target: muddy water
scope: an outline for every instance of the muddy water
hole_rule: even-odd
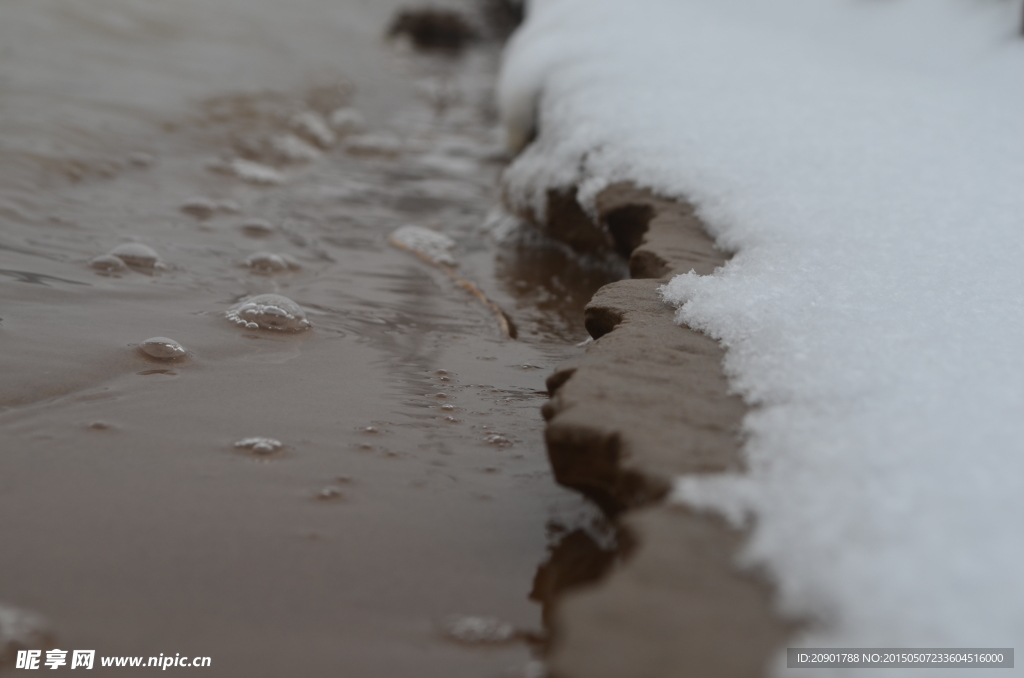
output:
[[[458,613],[495,617],[528,635],[542,632],[541,607],[527,596],[556,533],[589,526],[589,509],[550,480],[541,436],[544,377],[583,341],[582,304],[617,273],[570,257],[497,211],[500,157],[490,102],[497,47],[481,45],[459,58],[417,55],[379,38],[398,2],[379,0],[174,0],[8,0],[0,12],[0,604],[42,614],[60,649],[95,649],[99,655],[209,655],[216,676],[518,676],[527,672],[532,650],[526,641],[468,645],[445,634],[445,620]],[[451,236],[458,277],[474,281],[516,324],[518,339],[503,338],[493,313],[437,267],[388,244],[389,233],[411,223]],[[232,304],[265,292],[283,295],[301,305],[313,329],[293,332],[244,328],[224,318]],[[142,243],[158,253],[160,265],[100,271],[89,261],[125,243]],[[187,349],[187,357],[166,361],[143,354],[138,344],[155,335],[171,338]],[[307,120],[350,107],[363,114],[361,127],[349,112],[338,117],[333,142]],[[276,439],[283,447],[266,455],[233,445],[255,435]]]

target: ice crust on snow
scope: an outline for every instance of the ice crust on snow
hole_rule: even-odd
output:
[[[954,0],[904,0],[887,4],[838,0],[634,0],[533,0],[527,21],[508,47],[499,90],[503,119],[515,141],[539,122],[539,136],[506,172],[508,196],[513,205],[543,213],[546,190],[627,180],[693,202],[719,244],[737,254],[713,276],[680,275],[664,288],[664,298],[678,307],[678,321],[717,337],[727,348],[726,370],[734,388],[753,406],[745,421],[747,472],[735,476],[680,478],[674,498],[754,525],[744,561],[766,567],[777,584],[783,610],[817,622],[796,644],[823,647],[1020,647],[1024,639],[1024,355],[1024,41],[1017,36],[1019,4]]]

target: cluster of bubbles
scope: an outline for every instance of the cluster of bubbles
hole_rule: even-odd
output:
[[[262,329],[286,331],[299,331],[311,328],[311,324],[307,319],[304,311],[297,303],[286,297],[275,294],[265,294],[252,297],[237,304],[227,311],[226,316],[231,321],[248,329]]]
[[[231,175],[248,183],[264,186],[280,185],[287,181],[287,177],[278,167],[292,164],[312,162],[331,149],[338,143],[340,137],[351,135],[363,128],[365,123],[362,115],[354,109],[345,106],[335,110],[326,117],[313,110],[302,111],[294,114],[287,120],[286,129],[277,131],[268,137],[254,141],[244,158],[232,157],[214,159],[207,164],[208,169],[219,173]]]
[[[447,636],[460,642],[475,644],[491,644],[508,642],[515,639],[518,635],[515,627],[508,623],[492,617],[465,615],[452,615],[442,621],[442,629]]]

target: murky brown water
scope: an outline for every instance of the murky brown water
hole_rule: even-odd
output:
[[[614,272],[581,263],[495,212],[500,161],[490,101],[497,47],[479,46],[458,59],[414,55],[379,38],[399,2],[388,0],[91,0],[7,0],[0,10],[0,603],[45,614],[62,649],[96,649],[99,655],[210,655],[216,676],[520,676],[532,653],[525,642],[473,647],[445,638],[440,621],[458,613],[494,616],[530,633],[542,630],[540,606],[527,598],[555,524],[573,528],[591,519],[584,503],[554,485],[548,473],[539,414],[545,376],[583,340],[582,305]],[[459,274],[475,283],[517,323],[518,340],[503,340],[492,313],[438,269],[388,244],[388,234],[406,223],[429,227],[455,239]],[[260,293],[281,293],[303,306],[314,329],[295,333],[245,330],[223,316],[236,301]],[[296,113],[330,114],[350,104],[365,117],[364,129],[318,149],[314,132],[293,120]],[[89,261],[125,242],[141,242],[157,250],[166,268],[104,273]],[[165,363],[144,356],[135,345],[152,336],[172,337],[190,352],[186,359]],[[281,185],[253,185],[224,167],[239,158],[262,163],[283,175]],[[265,457],[232,447],[250,435],[278,438],[285,449]],[[244,265],[259,251],[292,259],[258,258],[270,271]],[[96,674],[131,675],[131,669],[97,669]]]

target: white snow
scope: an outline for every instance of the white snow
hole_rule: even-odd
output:
[[[675,499],[725,513],[754,527],[744,562],[764,566],[776,582],[783,611],[817,622],[796,644],[823,647],[1024,647],[1024,178],[1024,38],[1019,37],[1020,3],[991,0],[631,0],[533,0],[526,25],[509,45],[499,96],[512,141],[521,140],[538,119],[540,135],[511,166],[505,180],[510,201],[542,212],[547,188],[579,186],[585,200],[610,181],[627,180],[692,201],[720,245],[737,254],[713,276],[680,275],[663,290],[666,299],[679,307],[678,319],[723,341],[731,383],[753,408],[745,420],[747,471],[740,476],[680,478]]]

